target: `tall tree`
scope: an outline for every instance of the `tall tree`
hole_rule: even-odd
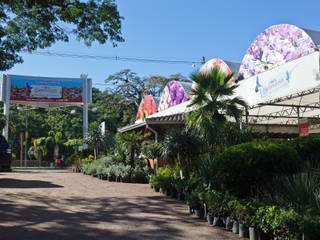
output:
[[[103,136],[101,132],[101,128],[99,124],[96,122],[92,122],[89,126],[88,131],[88,135],[86,139],[85,140],[86,143],[92,145],[94,150],[94,156],[96,160],[98,156],[99,146],[103,141]]]
[[[197,84],[197,88],[193,90],[194,97],[190,106],[198,106],[197,110],[190,112],[187,121],[188,125],[199,129],[209,144],[213,154],[215,151],[217,146],[222,143],[224,138],[223,131],[226,126],[227,118],[232,118],[237,122],[239,122],[243,110],[239,107],[245,107],[246,103],[239,97],[233,97],[234,91],[239,85],[233,85],[228,82],[233,78],[233,73],[228,75],[224,73],[217,68],[215,68],[207,74],[197,73],[191,75],[191,79]]]
[[[30,52],[40,48],[46,48],[58,41],[68,42],[70,35],[75,35],[78,40],[83,40],[86,45],[90,45],[92,42],[96,41],[103,44],[110,40],[115,47],[117,42],[124,41],[121,35],[121,18],[114,0],[89,0],[87,1],[75,0],[4,0],[0,2],[0,70],[6,70],[11,68],[16,63],[21,63],[22,59],[19,53],[26,50]],[[64,24],[71,30],[65,29]]]

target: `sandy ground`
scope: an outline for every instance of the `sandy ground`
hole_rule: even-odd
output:
[[[62,170],[42,170],[24,171],[20,170],[9,173],[0,173],[0,239],[13,240],[37,240],[70,239],[74,240],[91,239],[121,239],[125,240],[142,239],[224,239],[228,240],[239,239],[236,235],[223,229],[210,226],[206,222],[188,214],[186,204],[155,192],[146,184],[138,184],[118,183],[105,181],[78,173],[73,173]]]

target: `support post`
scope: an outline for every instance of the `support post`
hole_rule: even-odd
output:
[[[85,74],[81,74],[81,78],[83,81],[83,94],[82,98],[83,102],[83,138],[84,140],[87,136],[88,126],[88,90],[87,75]],[[85,150],[87,147],[87,145],[85,144],[83,146]]]
[[[9,115],[10,97],[10,76],[5,75],[4,74],[2,78],[3,82],[3,87],[2,94],[4,94],[4,114],[6,118],[6,121],[5,126],[3,130],[3,134],[4,136],[7,140],[8,142],[9,124]]]
[[[157,144],[158,140],[158,132],[154,129],[152,128],[147,124],[146,128],[148,129],[155,134],[155,141]],[[157,156],[156,161],[156,167],[155,165],[156,171],[158,169],[159,165],[159,160]]]
[[[25,128],[26,128],[25,135],[25,142],[24,157],[24,167],[27,167],[27,160],[28,144],[28,136],[29,138],[28,129],[28,110],[27,105],[25,111],[26,111],[26,115]]]
[[[23,165],[23,146],[24,138],[24,134],[22,131],[20,134],[20,167],[24,166]]]

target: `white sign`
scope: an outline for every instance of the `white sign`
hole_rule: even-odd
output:
[[[38,98],[44,98],[42,97],[51,98],[62,98],[62,87],[60,86],[41,85],[31,85],[31,96]]]
[[[319,52],[315,52],[308,55],[292,61],[267,71],[244,80],[239,83],[240,86],[236,89],[236,95],[242,97],[250,106],[265,102],[300,92],[320,86],[319,69]]]

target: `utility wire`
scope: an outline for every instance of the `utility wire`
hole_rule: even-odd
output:
[[[90,55],[74,54],[65,53],[61,53],[46,51],[36,51],[29,54],[39,55],[52,56],[53,56],[69,58],[80,58],[84,59],[85,58],[87,59],[104,60],[127,61],[135,62],[150,63],[156,63],[175,64],[201,64],[201,62],[199,61],[194,61],[178,60],[174,60],[156,59],[150,58],[130,57],[109,56]]]

